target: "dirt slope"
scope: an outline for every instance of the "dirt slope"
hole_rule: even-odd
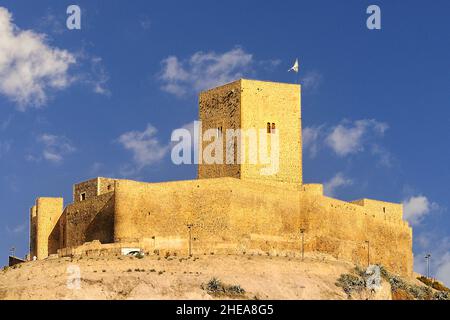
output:
[[[348,273],[354,268],[352,264],[321,255],[307,256],[303,262],[297,258],[257,256],[219,256],[210,255],[190,258],[182,257],[165,257],[149,256],[141,259],[123,256],[111,257],[92,257],[49,259],[42,261],[29,262],[0,272],[0,299],[215,299],[201,287],[214,277],[229,285],[239,285],[246,291],[242,298],[255,299],[347,299],[347,295],[335,283],[341,274]],[[80,289],[69,289],[67,285],[68,277],[75,266],[81,273]],[[390,285],[383,281],[383,289],[375,295],[363,295],[356,298],[391,299]]]

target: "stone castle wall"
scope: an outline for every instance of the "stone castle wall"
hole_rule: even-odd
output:
[[[37,250],[36,246],[37,242],[37,208],[35,204],[34,206],[30,208],[30,223],[29,221],[30,227],[30,245],[29,243],[30,257],[38,256],[37,255]]]
[[[304,191],[291,185],[286,186],[261,183],[231,178],[214,179],[150,184],[131,181],[121,181],[116,183],[114,237],[115,242],[132,242],[155,243],[155,249],[176,250],[187,254],[189,239],[188,225],[192,224],[192,247],[194,253],[240,253],[254,251],[275,254],[297,254],[301,251],[300,229],[305,229],[305,251],[314,251],[323,252],[362,265],[367,263],[368,250],[366,241],[370,242],[370,263],[381,263],[394,272],[407,275],[412,274],[412,229],[396,215],[323,196],[313,188],[313,192]]]
[[[59,228],[60,232],[60,248],[80,246],[86,242],[90,242],[94,240],[98,240],[103,243],[113,243],[114,217],[114,192],[109,192],[80,202],[76,202],[67,206],[62,215]]]
[[[38,259],[46,258],[49,254],[56,253],[59,248],[58,229],[55,227],[58,225],[63,209],[63,198],[38,198],[36,201],[36,205],[31,209],[35,208],[36,212],[36,235],[35,252]]]
[[[302,250],[300,229],[304,230],[304,249],[308,252],[321,252],[362,265],[379,262],[392,271],[404,275],[411,275],[413,266],[412,245],[412,230],[402,219],[402,205],[366,199],[346,202],[324,196],[322,184],[302,185],[301,98],[299,85],[275,83],[243,79],[205,92],[200,95],[199,115],[203,131],[210,128],[226,133],[226,129],[264,129],[268,123],[275,124],[280,141],[279,172],[265,177],[260,170],[268,165],[234,164],[199,164],[197,180],[155,183],[99,178],[76,184],[73,190],[73,202],[63,210],[63,200],[59,198],[39,198],[30,213],[30,252],[42,260],[56,251],[72,252],[85,243],[97,240],[112,248],[117,248],[117,244],[138,244],[150,252],[170,251],[187,254],[190,243],[194,254],[258,252],[262,254],[298,255]],[[223,157],[227,156],[223,144]],[[210,143],[202,143],[203,149]],[[273,147],[269,142],[268,149]],[[264,134],[271,135],[267,130]]]
[[[209,129],[217,130],[221,128],[224,135],[227,129],[239,129],[241,126],[241,91],[240,80],[232,83],[210,90],[201,93],[199,99],[199,118],[202,122],[202,133],[204,133]],[[234,164],[210,164],[200,163],[198,167],[198,179],[208,178],[231,177],[240,178],[241,174],[240,165],[237,164],[237,159],[235,155],[234,160]],[[208,141],[201,140],[202,150],[206,150],[207,146],[219,136],[217,136]],[[226,158],[226,145],[224,141],[222,151],[223,158]],[[237,150],[237,140],[234,143],[234,150]]]
[[[244,129],[252,129],[250,128],[263,129],[266,135],[268,148],[268,152],[271,152],[271,134],[267,134],[267,123],[275,124],[275,130],[278,134],[279,138],[279,166],[278,170],[275,174],[267,175],[261,174],[263,169],[270,167],[266,164],[253,165],[247,162],[242,165],[242,171],[241,178],[246,179],[251,179],[272,180],[300,184],[302,183],[302,158],[301,129],[301,90],[300,85],[241,79],[241,127]],[[248,151],[248,144],[246,148]]]
[[[302,184],[301,116],[301,108],[300,85],[242,79],[201,93],[199,101],[199,117],[202,122],[202,132],[211,129],[217,130],[218,134],[223,140],[222,157],[222,164],[199,164],[198,176],[200,179],[209,178],[230,177],[251,179],[274,180]],[[261,175],[263,169],[269,167],[259,155],[259,148],[255,153],[257,164],[251,162],[249,154],[251,140],[260,148],[261,138],[265,138],[267,145],[267,156],[271,151],[271,135],[267,130],[268,123],[272,132],[277,131],[279,138],[279,167],[277,173],[269,175]],[[248,129],[255,130],[255,136],[242,136],[242,138],[227,142],[226,135],[226,129],[240,129],[248,133]],[[226,143],[233,144],[234,156],[234,164],[226,164]],[[215,140],[215,136],[209,141],[202,141],[202,150],[209,154],[207,147]],[[247,152],[242,152],[242,158],[239,162],[236,151],[241,147]],[[272,130],[272,124],[276,126]]]

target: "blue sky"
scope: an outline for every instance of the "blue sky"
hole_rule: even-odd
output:
[[[172,130],[188,125],[197,118],[197,95],[199,90],[242,77],[287,82],[295,82],[295,75],[286,72],[297,56],[301,60],[300,81],[303,85],[302,110],[304,133],[304,181],[324,183],[328,194],[346,200],[365,197],[405,203],[406,215],[414,228],[414,248],[417,271],[424,271],[424,252],[432,252],[432,272],[450,284],[449,182],[450,94],[450,45],[448,15],[450,8],[448,1],[258,1],[229,1],[218,3],[207,1],[107,1],[4,1],[0,3],[0,181],[0,251],[5,262],[10,247],[15,245],[18,255],[25,255],[28,244],[28,211],[37,196],[64,196],[66,203],[71,202],[72,184],[98,175],[154,181],[195,179],[196,166],[174,166],[170,159],[170,137]],[[82,13],[81,30],[67,30],[66,25],[66,8],[71,4],[79,4]],[[382,30],[368,30],[366,9],[372,3],[381,7]]]

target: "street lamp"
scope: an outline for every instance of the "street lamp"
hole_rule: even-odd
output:
[[[301,228],[300,231],[302,239],[301,247],[301,251],[302,261],[304,260],[304,237],[305,229],[303,228]]]
[[[192,234],[191,229],[192,231],[193,224],[187,224],[187,225],[189,232],[189,256],[192,256]]]
[[[370,242],[371,241],[367,240],[364,242],[367,243],[367,265],[370,266]]]
[[[10,252],[11,256],[14,257],[15,257],[15,247],[13,247],[15,246],[11,247]]]
[[[430,264],[431,254],[429,253],[427,254],[426,254],[425,258],[427,262],[427,278],[430,278]]]

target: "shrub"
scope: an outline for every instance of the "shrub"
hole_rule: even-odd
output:
[[[433,294],[432,290],[428,287],[419,286],[417,285],[411,284],[405,281],[401,278],[388,272],[388,271],[380,265],[382,277],[389,281],[394,298],[403,297],[408,299],[425,300],[429,300],[433,299]]]
[[[434,289],[439,291],[450,292],[450,289],[448,288],[438,281],[435,281],[424,276],[421,276],[417,278],[417,279],[428,286],[433,288]]]
[[[433,289],[440,291],[443,291],[449,293],[450,291],[450,289],[449,288],[445,286],[441,283],[437,281],[434,281],[432,285]]]
[[[436,292],[433,297],[434,300],[450,300],[450,293],[447,291],[438,291],[440,292]]]
[[[226,291],[232,295],[242,295],[246,292],[245,291],[240,285],[231,285],[233,286],[229,286]]]
[[[348,296],[351,297],[352,293],[357,292],[361,292],[365,287],[365,281],[358,276],[357,275],[349,274],[342,274],[338,279],[336,283],[336,286],[341,287]]]
[[[223,292],[223,286],[220,280],[216,278],[213,278],[207,283],[206,288],[207,292],[210,293],[216,293]]]
[[[421,277],[417,277],[418,280],[425,284],[429,286],[432,286],[433,282],[432,280],[424,276],[419,276]]]
[[[228,286],[222,283],[219,279],[215,278],[212,278],[206,285],[202,285],[202,289],[206,290],[209,294],[217,296],[225,295],[231,297],[242,296],[245,294],[245,290],[239,285],[234,285]]]

